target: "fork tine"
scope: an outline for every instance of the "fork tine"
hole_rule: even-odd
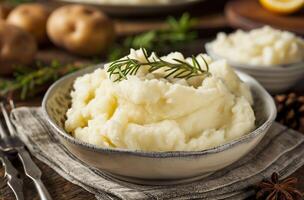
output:
[[[7,135],[7,131],[6,131],[2,122],[0,122],[0,139],[7,140],[7,139],[9,135]],[[1,119],[0,121],[2,121]]]
[[[12,110],[16,108],[16,107],[14,102],[11,98],[9,101],[11,111]],[[11,118],[9,119],[15,119],[15,116],[11,114],[10,115]],[[15,127],[14,124],[13,127]]]
[[[7,127],[9,131],[10,135],[16,135],[15,132],[15,130],[11,122],[9,117],[8,112],[5,107],[3,103],[0,104],[0,105],[2,113],[4,117]]]
[[[6,129],[5,128],[4,122],[1,120],[0,121],[0,138],[4,140],[7,140],[9,136],[9,134],[8,134]],[[0,104],[1,108],[3,105],[3,104],[1,101]]]
[[[11,99],[10,98],[9,103],[11,107],[11,109],[15,109],[15,105],[13,100]]]

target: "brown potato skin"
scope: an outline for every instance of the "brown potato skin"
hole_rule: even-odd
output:
[[[9,75],[13,73],[15,67],[22,66],[30,64],[33,60],[36,53],[37,47],[35,40],[29,33],[13,25],[8,24],[3,21],[0,21],[0,75]]]
[[[105,52],[112,43],[115,37],[114,25],[110,19],[104,14],[100,11],[94,8],[88,6],[76,5],[69,5],[58,8],[51,14],[47,23],[47,31],[48,35],[52,42],[58,46],[62,47],[73,53],[83,56],[88,56],[99,55]]]
[[[39,44],[45,43],[47,41],[46,26],[47,20],[50,13],[48,9],[44,6],[40,4],[34,3],[27,3],[18,6],[10,12],[10,13],[7,18],[7,22],[11,24],[15,25],[25,30],[34,36],[34,37]]]

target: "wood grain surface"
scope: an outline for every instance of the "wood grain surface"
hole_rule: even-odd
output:
[[[43,173],[42,179],[54,200],[93,200],[96,198],[91,194],[80,187],[73,184],[67,181],[46,165],[34,158],[34,160],[42,171]],[[4,172],[3,167],[0,170],[0,200],[15,200],[14,195],[10,189],[6,184],[6,180],[3,178]],[[39,200],[38,195],[32,182],[23,174],[22,175],[24,182],[24,186],[25,200]],[[298,189],[304,193],[304,166],[291,175],[299,179]],[[22,172],[22,166],[16,161],[14,161],[15,166]],[[250,200],[251,199],[255,199],[253,196]]]
[[[67,181],[46,165],[34,158],[34,160],[38,165],[43,173],[43,180],[51,194],[54,200],[91,200],[95,199],[94,195],[89,193],[80,187],[73,184]],[[55,49],[47,49],[39,52],[38,56],[40,60],[46,61],[51,61],[54,57],[58,58],[62,62],[73,62],[71,61],[87,62],[88,60],[79,58],[65,52],[61,50]],[[0,168],[0,200],[14,200],[14,196],[10,188],[6,185],[6,181],[4,177],[4,172],[3,168]],[[24,192],[26,197],[25,200],[38,200],[39,198],[34,186],[31,181],[23,175],[24,181]],[[43,93],[38,97],[25,101],[17,102],[17,106],[40,106]],[[291,176],[299,177],[299,189],[304,193],[304,165]],[[200,51],[200,45],[201,47],[204,41],[199,40],[195,42],[192,46],[190,45],[188,50],[196,51]],[[23,171],[20,163],[15,160],[13,164],[18,167],[19,171]]]
[[[185,12],[189,13],[193,17],[197,19],[196,29],[202,31],[209,31],[213,29],[221,29],[228,26],[223,10],[225,3],[229,0],[206,0],[199,3],[197,3],[193,6],[187,7],[181,10],[167,14],[161,13],[155,13],[154,15],[146,16],[127,16],[129,15],[119,16],[114,15],[109,16],[113,21],[118,37],[122,36],[131,35],[145,31],[153,29],[161,29],[166,27],[165,19],[169,16],[179,17]],[[52,0],[37,0],[39,1],[47,6],[51,11],[59,7],[68,4]],[[94,6],[95,8],[99,7]]]
[[[42,179],[54,200],[91,200],[95,199],[94,195],[89,193],[80,187],[73,184],[67,181],[46,165],[34,158],[34,160],[38,165],[43,173]],[[214,37],[217,31],[226,29],[228,26],[227,22],[222,12],[213,12],[213,10],[220,9],[222,8],[215,3],[215,8],[208,9],[207,5],[204,3],[188,11],[199,18],[199,23],[197,28],[200,32],[200,37]],[[114,18],[115,24],[118,31],[118,35],[121,36],[128,35],[152,29],[161,28],[166,27],[163,21],[165,17],[162,16],[158,18],[139,19],[129,18]],[[62,63],[67,63],[76,61],[79,62],[89,62],[88,59],[75,56],[57,48],[53,47],[48,47],[48,48],[40,50],[36,59],[48,62],[52,61],[55,58]],[[4,177],[4,170],[0,165],[0,200],[15,200],[14,196],[10,188],[6,185],[6,181]],[[30,180],[22,174],[24,181],[24,186],[25,200],[38,200],[39,198],[34,186]],[[18,102],[18,106],[24,105],[29,106],[39,106],[43,95],[43,92],[40,97],[34,98],[24,102]],[[292,175],[298,177],[300,181],[299,189],[304,192],[304,166]],[[190,45],[187,51],[203,51],[203,44],[201,40],[199,40]],[[18,160],[14,160],[14,165],[21,171],[23,171],[21,164]],[[220,0],[219,3],[226,0]]]
[[[80,187],[69,182],[68,182],[54,171],[48,167],[48,166],[34,158],[35,163],[39,166],[43,173],[42,180],[45,184],[53,199],[54,200],[71,200],[69,199],[78,200],[91,200],[95,199],[95,196],[89,193]],[[35,189],[35,187],[31,180],[22,173],[21,174],[24,182],[24,186],[23,190],[25,195],[25,200],[39,200],[39,197]],[[3,177],[4,171],[1,167],[0,172],[0,200],[13,200],[15,199],[14,195],[10,189],[6,184],[6,180]],[[24,171],[19,162],[16,160],[13,162],[19,171],[20,172]]]
[[[259,3],[258,0],[231,0],[226,6],[225,12],[227,17],[228,23],[232,26],[239,28],[248,29],[252,29],[266,25],[270,25],[276,28],[287,30],[297,33],[297,34],[304,35],[304,9],[297,13],[290,15],[280,15],[272,13],[263,8]]]

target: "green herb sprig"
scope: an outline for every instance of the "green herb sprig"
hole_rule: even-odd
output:
[[[107,70],[111,79],[114,75],[114,82],[120,81],[126,79],[128,75],[136,75],[141,66],[149,66],[148,72],[151,73],[162,68],[163,68],[166,74],[165,74],[164,78],[173,77],[171,78],[189,79],[196,76],[203,76],[205,77],[210,75],[209,68],[208,64],[203,57],[201,57],[205,63],[206,69],[203,69],[200,65],[196,57],[192,55],[192,64],[178,59],[173,59],[176,63],[169,62],[162,59],[156,55],[152,59],[152,61],[150,61],[147,51],[145,49],[141,49],[145,57],[146,62],[142,62],[138,60],[127,57],[127,58],[115,61],[110,64]]]
[[[35,69],[24,67],[19,67],[14,75],[14,80],[0,80],[0,96],[4,96],[10,93],[18,91],[20,94],[20,98],[23,100],[27,98],[35,95],[40,92],[43,87],[48,83],[51,83],[59,78],[64,75],[70,73],[79,69],[85,67],[85,65],[61,65],[58,61],[54,61],[48,66],[44,66],[38,63]]]
[[[171,48],[177,48],[184,43],[192,41],[197,37],[197,33],[189,29],[195,25],[196,20],[190,17],[190,15],[186,13],[181,16],[178,20],[170,16],[167,20],[168,28],[163,30],[155,30],[125,38],[122,43],[116,43],[108,55],[109,60],[116,60],[127,54],[131,48],[137,49],[143,47],[150,51],[158,49],[158,53],[166,53],[168,46]],[[20,93],[20,98],[25,99],[31,97],[46,89],[40,89],[45,87],[62,76],[70,72],[75,71],[86,66],[65,65],[67,66],[61,65],[57,62],[53,62],[51,65],[43,66],[36,66],[29,68],[21,65],[19,69],[14,75],[13,79],[8,80],[6,79],[0,79],[0,96],[4,96],[10,93]],[[168,66],[171,68],[167,70],[169,76],[178,77],[190,77],[193,75],[202,73],[199,69],[195,72],[196,69],[192,69],[185,63],[179,63],[176,67],[176,64],[170,65],[174,63],[169,63],[163,60],[156,60],[145,64],[152,64],[155,67],[150,69],[151,72],[157,70],[157,68]],[[119,76],[125,78],[128,73],[135,74],[137,73],[139,67],[145,65],[144,63],[138,63],[134,66],[136,71],[124,71],[123,69]],[[32,1],[33,0],[9,0],[9,1],[17,4]],[[117,69],[113,69],[113,75],[117,73]],[[116,63],[121,65],[122,69],[124,65],[123,63]],[[133,59],[132,62],[136,62]],[[183,71],[179,71],[178,68]]]
[[[4,0],[5,3],[10,3],[8,4],[16,5],[26,3],[34,2],[34,0]]]
[[[167,29],[157,30],[153,30],[136,35],[125,38],[122,42],[116,43],[110,51],[108,57],[109,60],[112,61],[116,60],[127,54],[131,48],[137,49],[140,48],[144,48],[150,51],[156,50],[163,51],[158,53],[167,53],[164,51],[168,51],[168,47],[175,49],[188,42],[190,42],[197,38],[197,32],[190,30],[196,23],[196,19],[190,17],[189,13],[185,13],[178,19],[172,17],[168,17],[166,21],[167,25]]]

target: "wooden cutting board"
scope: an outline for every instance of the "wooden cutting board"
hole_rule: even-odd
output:
[[[260,27],[264,25],[270,25],[277,28],[290,31],[300,35],[304,35],[304,7],[300,12],[290,15],[281,15],[275,14],[263,8],[257,0],[233,0],[228,2],[225,8],[225,13],[229,24],[234,27],[245,29],[252,29]]]

